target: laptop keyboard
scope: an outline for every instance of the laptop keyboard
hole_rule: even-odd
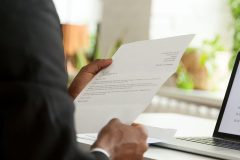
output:
[[[180,137],[182,138],[177,138],[177,139],[186,141],[198,143],[203,144],[214,146],[225,148],[236,150],[240,150],[240,143],[236,142],[230,141],[214,138],[208,137],[210,138],[206,138],[190,137]]]

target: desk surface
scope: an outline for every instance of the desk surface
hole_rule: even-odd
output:
[[[144,113],[139,116],[136,121],[138,123],[146,124],[146,125],[158,127],[163,128],[173,128],[178,130],[176,134],[176,136],[211,136],[213,132],[215,126],[216,120],[212,120],[208,119],[200,118],[189,116],[178,114],[156,113]],[[146,152],[144,156],[146,159],[173,160],[184,160],[182,159],[188,160],[186,159],[193,160],[215,160],[211,158],[210,158],[182,152],[173,150],[155,147],[149,147],[148,151]],[[87,140],[78,139],[78,140],[80,147],[87,149],[92,142],[86,141]]]

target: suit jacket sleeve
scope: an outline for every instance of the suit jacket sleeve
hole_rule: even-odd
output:
[[[109,160],[109,159],[106,155],[101,152],[94,151],[96,152],[92,152],[97,159],[100,160]]]
[[[0,104],[0,159],[15,160],[51,160],[55,159],[60,160],[85,160],[104,159],[104,155],[96,155],[89,153],[83,153],[77,148],[73,118],[74,107],[72,102],[67,93],[67,74],[65,73],[64,58],[60,25],[52,0],[0,0]]]

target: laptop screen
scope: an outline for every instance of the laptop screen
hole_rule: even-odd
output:
[[[238,61],[238,65],[236,73],[234,77],[235,77],[232,84],[231,90],[229,94],[228,100],[227,100],[224,112],[222,118],[219,128],[218,132],[234,135],[238,135],[240,136],[240,97],[240,66]]]

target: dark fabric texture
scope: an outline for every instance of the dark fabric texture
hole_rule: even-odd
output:
[[[67,93],[67,75],[65,71],[61,29],[59,20],[52,0],[0,0],[0,160],[58,160],[93,160],[97,158],[93,154],[80,152],[77,147],[73,118],[74,107],[71,99]]]
[[[109,160],[109,158],[104,154],[101,152],[95,151],[93,152],[92,152],[98,160]]]

